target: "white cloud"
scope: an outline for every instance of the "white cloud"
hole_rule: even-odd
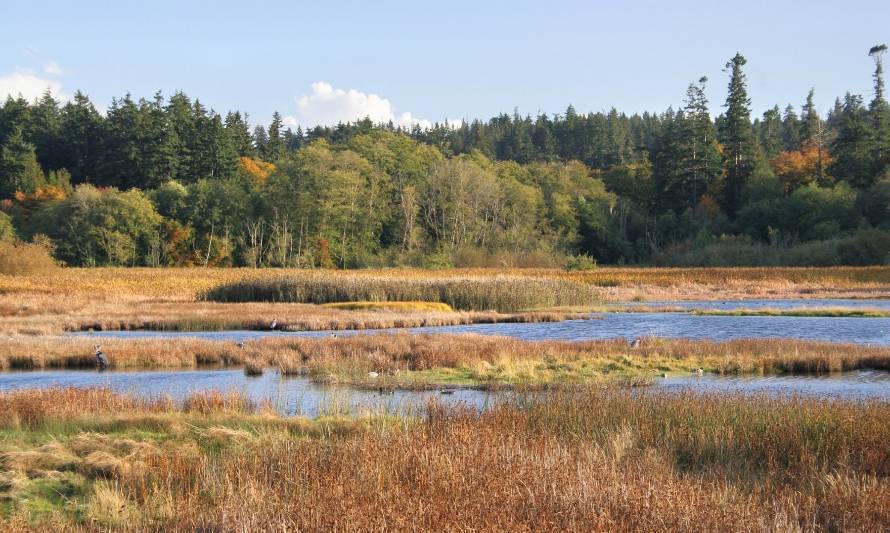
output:
[[[57,62],[51,60],[45,65],[43,69],[45,73],[56,76],[60,76],[63,74],[63,70]]]
[[[20,70],[9,74],[4,75],[0,75],[0,100],[5,100],[8,95],[16,98],[20,95],[29,101],[33,101],[39,98],[49,88],[55,98],[64,101],[68,100],[63,90],[62,83],[57,80],[40,77],[29,71]]]
[[[369,94],[353,89],[348,90],[336,89],[326,82],[316,82],[311,85],[311,92],[297,98],[297,113],[293,116],[287,116],[282,120],[289,126],[313,127],[317,125],[334,125],[369,118],[375,123],[383,123],[391,121],[396,125],[408,128],[418,125],[423,128],[432,128],[432,121],[415,117],[409,111],[396,114],[396,110],[389,100],[374,94]]]

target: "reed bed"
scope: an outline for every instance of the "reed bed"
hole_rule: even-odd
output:
[[[343,271],[323,270],[212,268],[64,268],[54,272],[23,275],[0,275],[0,293],[37,293],[69,296],[80,295],[92,298],[145,298],[178,301],[192,301],[213,288],[228,283],[282,277],[320,277],[337,280],[341,279],[384,278],[396,280],[421,280],[459,278],[491,278],[497,276],[508,276],[581,282],[600,289],[599,294],[610,299],[629,300],[635,295],[648,299],[698,299],[816,297],[844,294],[862,297],[886,297],[890,292],[890,266],[874,267],[789,268],[647,268],[601,267],[591,271],[571,272],[554,269],[458,269],[430,270],[403,268]]]
[[[46,404],[44,415],[27,426],[10,424],[10,411],[0,410],[0,439],[0,524],[10,528],[184,530],[367,530],[722,531],[882,531],[890,520],[890,404],[794,398],[647,394],[616,388],[592,388],[568,393],[524,396],[484,412],[431,404],[419,419],[358,418],[309,420],[216,405],[200,410],[149,404],[143,408],[134,400],[99,391],[29,391],[0,394],[0,405]],[[92,418],[71,416],[58,402],[90,403],[98,410]]]
[[[558,386],[601,381],[614,378],[653,378],[664,373],[689,373],[698,369],[719,374],[789,374],[816,375],[860,369],[890,370],[890,347],[851,345],[823,342],[771,339],[716,341],[646,338],[635,348],[622,339],[578,342],[526,341],[512,338],[475,335],[417,335],[400,333],[328,338],[273,337],[243,343],[189,338],[126,339],[70,337],[13,337],[0,345],[0,369],[94,368],[93,345],[99,341],[113,368],[191,368],[207,365],[273,368],[286,375],[307,375],[319,382],[348,384],[362,387],[423,388],[443,385],[482,387],[515,386]],[[374,371],[378,377],[367,376]]]
[[[890,267],[861,268],[785,268],[691,269],[601,268],[587,272],[568,272],[551,269],[461,269],[441,270],[395,269],[348,271],[315,271],[274,269],[126,268],[62,268],[50,273],[0,276],[0,333],[44,335],[76,330],[143,329],[182,330],[265,329],[274,319],[292,329],[356,329],[465,324],[475,321],[530,321],[570,319],[573,312],[588,312],[609,301],[827,297],[890,298]],[[296,280],[297,287],[307,287],[318,301],[347,298],[371,303],[333,302],[337,308],[285,303],[219,303],[200,299],[220,287],[277,287],[279,280]],[[425,292],[430,300],[422,307],[373,300],[411,299],[418,292]],[[516,313],[492,313],[489,309],[547,308],[521,318],[496,316]],[[470,317],[431,307],[456,301],[455,309],[485,309]],[[370,291],[390,291],[364,298]],[[232,298],[247,299],[233,290]]]
[[[560,310],[517,313],[477,312],[455,312],[444,309],[444,304],[361,306],[355,310],[305,304],[261,303],[228,304],[209,302],[180,302],[128,299],[91,299],[80,296],[62,298],[51,295],[0,295],[0,332],[9,334],[56,335],[69,331],[150,330],[177,331],[270,330],[274,319],[276,330],[306,331],[357,329],[378,329],[511,322],[548,322],[586,316],[582,313]]]
[[[203,295],[208,301],[227,302],[281,302],[323,304],[364,301],[379,302],[393,302],[414,301],[443,303],[454,309],[468,311],[481,311],[516,312],[563,306],[579,306],[592,305],[598,301],[598,293],[592,285],[568,280],[498,275],[484,278],[464,277],[417,279],[392,277],[348,276],[330,276],[322,274],[278,275],[262,279],[252,279],[222,284]]]

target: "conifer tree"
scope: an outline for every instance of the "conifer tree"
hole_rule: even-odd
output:
[[[732,220],[741,206],[742,191],[755,166],[755,149],[750,116],[750,101],[747,95],[746,79],[742,69],[747,60],[738,52],[725,66],[731,71],[727,98],[725,103],[726,111],[721,122],[720,139],[724,147],[724,164],[726,175],[723,199],[724,209]]]

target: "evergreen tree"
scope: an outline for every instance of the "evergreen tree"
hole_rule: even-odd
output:
[[[887,49],[885,43],[871,47],[869,54],[875,60],[874,85],[874,98],[870,103],[869,110],[872,121],[872,126],[875,136],[875,157],[876,171],[881,174],[890,163],[890,106],[884,96],[884,83],[882,58]]]
[[[782,123],[782,131],[783,151],[789,151],[797,150],[800,145],[800,121],[792,105],[788,104],[785,108]]]
[[[190,183],[200,178],[193,171],[193,160],[197,134],[192,103],[189,97],[180,91],[170,97],[166,108],[167,118],[172,129],[171,140],[174,152],[174,176],[176,180],[185,183]]]
[[[766,157],[770,159],[783,150],[782,129],[782,121],[780,111],[778,105],[764,112],[762,120],[759,124],[759,134],[760,142]]]
[[[254,130],[253,137],[253,143],[259,156],[264,159],[266,159],[266,155],[268,142],[268,136],[265,129],[261,125],[257,125]]]
[[[834,161],[829,172],[837,179],[846,181],[855,187],[862,188],[867,188],[873,185],[876,180],[874,153],[874,131],[866,115],[861,96],[848,93],[845,98],[844,112],[840,124],[838,134],[833,144]]]
[[[243,118],[241,112],[228,112],[225,119],[225,129],[231,144],[240,156],[256,157],[256,151],[250,131],[248,121],[248,115],[244,113]]]
[[[61,113],[58,102],[48,88],[35,105],[30,108],[28,124],[24,133],[27,140],[35,146],[37,158],[42,167],[48,171],[62,169],[61,156],[63,148],[60,141],[61,119]]]
[[[724,147],[724,164],[726,171],[726,176],[723,201],[725,210],[732,220],[741,206],[742,189],[755,168],[755,147],[750,116],[750,101],[747,95],[746,82],[742,69],[747,60],[738,52],[726,65],[726,69],[731,69],[730,81],[728,85],[728,94],[725,105],[726,112],[721,122],[720,139]]]
[[[802,108],[802,117],[801,142],[816,142],[822,131],[821,121],[818,112],[815,108],[814,99],[814,89],[811,88],[809,92],[805,103]]]
[[[266,161],[272,162],[276,162],[283,156],[285,147],[285,141],[282,128],[283,124],[281,115],[277,111],[273,113],[273,117],[268,129],[268,139],[265,145],[265,151],[260,153]]]
[[[60,158],[59,167],[65,168],[70,172],[72,183],[76,184],[85,182],[95,178],[100,156],[103,130],[105,119],[98,113],[88,97],[78,90],[73,99],[62,108],[60,124]]]
[[[10,198],[18,191],[31,193],[44,182],[44,175],[38,163],[33,145],[25,141],[21,128],[18,128],[7,137],[0,148],[0,199]]]

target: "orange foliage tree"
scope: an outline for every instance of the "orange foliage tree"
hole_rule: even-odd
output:
[[[275,170],[275,164],[264,162],[264,161],[245,156],[241,156],[240,159],[240,167],[243,173],[250,177],[251,181],[258,185],[263,184],[271,173]]]
[[[770,162],[772,169],[782,182],[787,193],[813,182],[823,186],[830,185],[833,180],[827,173],[826,169],[831,163],[831,157],[827,150],[814,142],[809,142],[802,145],[798,151],[787,151],[777,154]]]

